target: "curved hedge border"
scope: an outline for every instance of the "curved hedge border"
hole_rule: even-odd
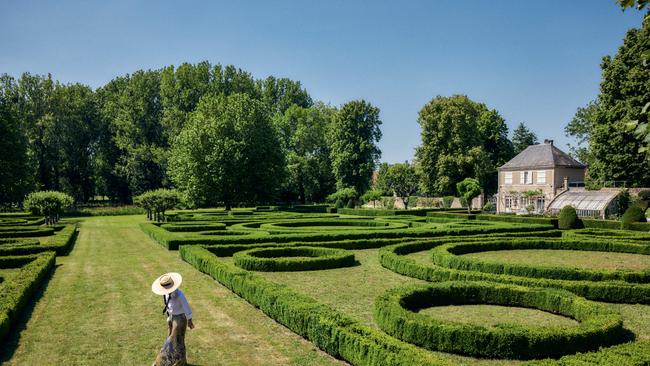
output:
[[[334,220],[330,219],[324,220],[303,220],[281,221],[265,223],[261,224],[259,228],[270,232],[318,232],[341,231],[365,231],[403,229],[409,228],[409,225],[404,223],[384,221],[374,220],[365,220],[353,219],[349,220],[339,219]]]
[[[623,333],[622,317],[613,310],[565,291],[480,282],[455,281],[422,286],[415,286],[393,289],[378,298],[375,303],[375,318],[381,329],[401,340],[435,351],[458,353],[478,357],[527,359],[559,356],[582,351],[586,351],[613,344],[620,340]],[[488,327],[443,320],[416,313],[417,310],[433,306],[458,305],[465,304],[490,304],[532,308],[573,318],[580,322],[577,327],[533,327],[513,325],[506,327]]]
[[[2,294],[2,301],[0,301],[0,341],[4,338],[21,313],[21,311],[27,304],[54,267],[55,263],[55,252],[46,252],[35,255],[23,256],[14,256],[0,257],[0,268],[9,268],[22,267],[9,281],[3,281],[0,285],[0,291]]]
[[[650,341],[637,341],[601,349],[597,352],[581,353],[565,356],[557,360],[549,359],[528,362],[523,365],[528,366],[599,366],[606,365],[629,366],[645,366],[650,365]]]
[[[168,224],[164,224],[160,226],[162,228],[168,231],[173,232],[195,232],[211,230],[226,230],[226,224],[214,222],[209,223],[195,224],[196,223],[186,224],[176,223]]]
[[[455,364],[431,353],[391,337],[376,329],[366,326],[342,313],[307,296],[292,290],[286,286],[274,283],[256,274],[239,268],[220,259],[201,246],[192,245],[179,248],[181,257],[200,271],[209,275],[276,321],[282,324],[299,335],[311,341],[319,348],[335,357],[341,358],[355,365],[411,366],[415,365],[432,366],[450,366]]]
[[[38,253],[48,251],[54,251],[58,255],[67,255],[71,249],[77,235],[77,224],[67,224],[62,226],[55,234],[48,237],[44,243],[41,243],[37,241],[32,242],[32,245],[18,243],[14,245],[0,245],[0,256],[13,255],[22,255]]]
[[[650,270],[615,270],[581,269],[562,267],[510,263],[506,261],[484,260],[461,256],[463,254],[489,251],[535,249],[592,251],[629,253],[650,255],[650,246],[609,241],[564,240],[548,239],[514,238],[516,239],[503,239],[492,241],[463,243],[463,242],[446,244],[435,248],[432,252],[433,263],[440,266],[455,269],[529,277],[568,280],[602,281],[607,280],[618,280],[627,282],[644,283],[650,282]]]
[[[55,230],[53,227],[41,227],[19,226],[5,226],[0,229],[0,238],[32,237],[36,237],[53,235]]]
[[[650,234],[641,232],[622,230],[596,229],[593,228],[589,229],[585,229],[566,231],[563,236],[567,238],[573,238],[592,239],[594,238],[615,240],[638,241],[643,242],[650,241]]]
[[[317,270],[347,267],[355,265],[356,263],[354,254],[350,251],[338,249],[302,246],[298,247],[258,248],[235,253],[233,256],[234,263],[241,268],[249,270],[260,271],[294,271]]]
[[[9,246],[14,246],[33,245],[40,245],[40,241],[37,239],[33,239],[13,238],[9,238],[5,239],[0,239],[0,246],[6,245]]]
[[[384,247],[379,250],[380,263],[386,268],[403,275],[431,282],[435,282],[455,280],[478,281],[489,281],[499,283],[515,284],[525,286],[564,289],[591,300],[619,303],[634,303],[650,304],[650,284],[635,284],[618,281],[576,281],[535,278],[452,269],[438,266],[432,263],[425,266],[404,255],[431,249],[458,239],[452,237],[409,242]]]

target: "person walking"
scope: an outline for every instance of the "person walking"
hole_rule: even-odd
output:
[[[192,311],[184,294],[179,288],[182,281],[182,277],[179,273],[171,272],[162,275],[155,280],[151,287],[153,292],[158,295],[162,295],[164,303],[163,315],[167,315],[168,331],[168,336],[153,365],[156,366],[184,366],[187,364],[185,342],[185,335],[187,327],[193,329]]]

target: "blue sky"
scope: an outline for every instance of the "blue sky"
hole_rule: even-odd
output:
[[[563,148],[568,141],[562,130],[578,108],[597,96],[600,78],[600,60],[605,55],[615,53],[627,29],[641,26],[642,13],[632,10],[622,12],[612,0],[556,0],[534,1],[505,0],[353,1],[43,1],[20,0],[0,2],[0,72],[18,76],[21,72],[47,73],[64,82],[81,82],[96,88],[116,76],[140,69],[159,68],[166,65],[207,60],[213,63],[233,64],[253,73],[256,78],[273,75],[300,80],[315,99],[338,105],[353,99],[364,98],[381,109],[383,138],[380,143],[383,161],[396,162],[411,159],[421,139],[416,114],[426,102],[437,95],[465,94],[498,110],[512,129],[522,120],[542,139],[551,137]]]

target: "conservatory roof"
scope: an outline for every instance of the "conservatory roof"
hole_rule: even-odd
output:
[[[619,190],[574,191],[570,190],[561,194],[554,199],[549,206],[549,210],[554,211],[558,211],[565,206],[569,205],[574,207],[577,210],[588,210],[601,211],[606,209],[619,193]]]

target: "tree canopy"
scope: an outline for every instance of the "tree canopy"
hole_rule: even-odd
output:
[[[531,145],[538,144],[538,139],[535,133],[530,130],[523,122],[520,122],[513,132],[512,142],[515,156]]]

